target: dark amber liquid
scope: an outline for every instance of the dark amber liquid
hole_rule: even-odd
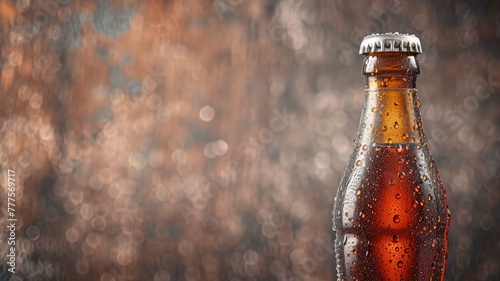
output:
[[[339,280],[444,280],[447,252],[448,211],[445,193],[427,146],[422,143],[391,144],[390,145],[360,144],[353,154],[342,180],[335,204],[334,215],[334,228],[336,232],[336,242],[337,266]]]

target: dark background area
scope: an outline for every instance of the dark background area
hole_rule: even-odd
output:
[[[418,85],[424,129],[448,196],[452,216],[446,280],[500,280],[500,145],[500,1],[432,1],[180,0],[162,1],[0,0],[0,119],[1,219],[7,218],[7,169],[15,170],[17,179],[16,275],[10,276],[7,271],[7,227],[0,235],[0,280],[336,280],[331,225],[333,202],[358,126],[364,91],[359,44],[366,34],[396,31],[418,35],[423,47]]]

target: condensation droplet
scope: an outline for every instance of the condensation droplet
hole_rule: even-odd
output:
[[[397,267],[399,268],[403,267],[403,263],[401,260],[397,262]]]
[[[394,124],[394,128],[397,129],[399,128],[399,126],[398,122],[395,122]]]
[[[357,160],[356,162],[356,166],[361,166],[362,165],[362,161],[361,160]]]
[[[393,222],[395,223],[399,223],[401,220],[400,216],[399,215],[395,215],[393,218]]]
[[[394,243],[400,242],[399,241],[399,236],[395,234],[395,236],[394,234],[391,241]]]
[[[429,193],[428,197],[428,201],[432,201],[433,198]]]
[[[377,108],[376,107],[372,107],[371,111],[374,113],[377,112]]]
[[[413,130],[418,130],[419,126],[416,122],[413,126]]]
[[[395,197],[397,198],[395,199],[400,199],[401,198],[401,194],[397,193]]]
[[[396,151],[398,152],[396,153],[400,153],[404,150],[403,149],[401,145],[398,145]]]
[[[406,175],[405,174],[403,171],[399,171],[401,172],[398,172],[398,178],[400,179],[404,179]]]

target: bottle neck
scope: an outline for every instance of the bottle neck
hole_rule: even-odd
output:
[[[425,141],[421,123],[421,118],[419,110],[420,104],[417,98],[416,82],[417,76],[420,72],[419,63],[415,55],[411,53],[404,53],[388,52],[368,54],[365,58],[363,68],[363,74],[365,78],[365,98],[358,139],[363,143],[374,143],[391,145],[401,143],[417,143]]]

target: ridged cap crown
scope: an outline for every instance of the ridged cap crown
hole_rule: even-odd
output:
[[[394,33],[373,34],[365,37],[362,42],[360,48],[359,53],[364,55],[369,53],[380,52],[409,52],[418,54],[422,53],[422,49],[420,41],[415,35],[405,34],[401,34],[396,32]]]

